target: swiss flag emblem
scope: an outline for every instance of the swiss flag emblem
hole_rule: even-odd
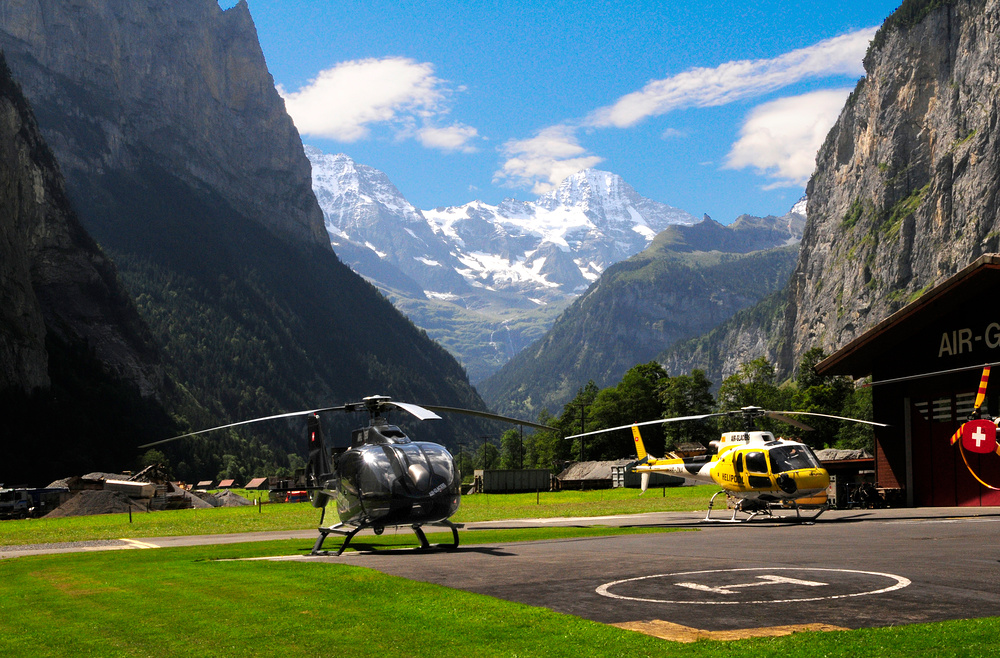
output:
[[[962,436],[962,446],[967,450],[978,453],[989,453],[995,451],[997,446],[996,436],[997,426],[989,420],[982,419],[967,422],[963,427]]]

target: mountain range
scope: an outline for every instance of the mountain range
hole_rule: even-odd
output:
[[[795,264],[805,219],[803,200],[784,216],[761,218],[743,215],[727,227],[707,217],[697,225],[675,225],[660,233],[645,251],[609,267],[587,292],[572,303],[545,336],[521,352],[495,374],[480,384],[478,389],[490,405],[505,412],[536,415],[544,409],[554,414],[591,380],[601,388],[615,384],[630,367],[656,359],[671,343],[705,333],[742,309],[748,308],[785,285]]]
[[[313,185],[334,249],[341,259],[380,288],[409,317],[459,358],[475,383],[488,376],[550,327],[556,315],[598,278],[607,267],[645,249],[659,232],[675,224],[690,225],[699,221],[688,212],[645,198],[614,173],[588,169],[568,177],[553,191],[533,202],[508,199],[495,206],[476,201],[460,206],[420,210],[409,203],[383,172],[356,162],[344,154],[326,154],[308,145],[305,151],[312,165]]]
[[[420,210],[410,204],[382,171],[355,162],[344,154],[326,154],[308,145],[305,151],[312,165],[313,187],[336,251],[351,255],[366,249],[368,258],[346,259],[369,279],[388,286],[391,282],[412,294],[458,302],[469,308],[510,307],[532,308],[553,301],[573,299],[597,279],[607,266],[643,250],[657,233],[674,224],[693,224],[699,220],[687,212],[642,197],[617,174],[589,169],[568,177],[554,190],[533,202],[506,199],[496,206],[477,201],[460,206]],[[371,256],[378,256],[379,266],[373,266]],[[395,279],[385,273],[394,269]]]
[[[650,360],[672,342],[703,333],[786,283],[805,221],[805,199],[781,218],[741,216],[728,228],[706,217],[701,221],[682,210],[642,197],[617,174],[588,168],[566,178],[556,189],[533,202],[508,199],[495,206],[478,201],[460,206],[421,210],[410,204],[384,173],[344,156],[305,147],[313,169],[313,185],[336,253],[375,284],[409,317],[458,357],[490,404],[506,412],[537,413],[539,405],[551,411],[590,379],[605,385],[640,360]],[[742,255],[779,248],[785,249],[743,262]]]

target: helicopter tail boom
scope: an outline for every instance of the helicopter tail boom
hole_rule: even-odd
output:
[[[633,425],[631,428],[636,447],[637,455],[640,461],[645,459],[649,456],[646,451],[637,425]]]

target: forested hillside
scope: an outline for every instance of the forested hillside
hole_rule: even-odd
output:
[[[647,250],[607,269],[596,283],[561,315],[546,336],[514,358],[506,367],[479,387],[485,399],[496,408],[508,413],[535,414],[542,410],[555,411],[589,380],[605,387],[632,366],[653,359],[675,341],[699,335],[784,285],[796,259],[797,245],[756,252],[752,249],[795,241],[803,219],[798,217],[793,228],[773,217],[761,224],[746,218],[727,227],[708,219],[693,226],[675,226],[659,234]]]

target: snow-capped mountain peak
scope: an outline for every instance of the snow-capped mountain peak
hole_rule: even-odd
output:
[[[567,178],[553,191],[534,202],[505,199],[497,207],[477,200],[461,206],[419,210],[407,202],[383,172],[357,163],[344,154],[329,155],[309,146],[305,151],[313,166],[313,183],[335,250],[341,254],[349,249],[344,240],[377,254],[383,265],[389,264],[417,283],[428,296],[439,298],[466,298],[466,303],[493,305],[490,296],[506,299],[503,304],[545,301],[570,298],[580,293],[608,266],[643,250],[656,234],[671,224],[694,224],[699,220],[686,212],[642,197],[617,174],[588,168]],[[379,282],[375,272],[361,272]]]

